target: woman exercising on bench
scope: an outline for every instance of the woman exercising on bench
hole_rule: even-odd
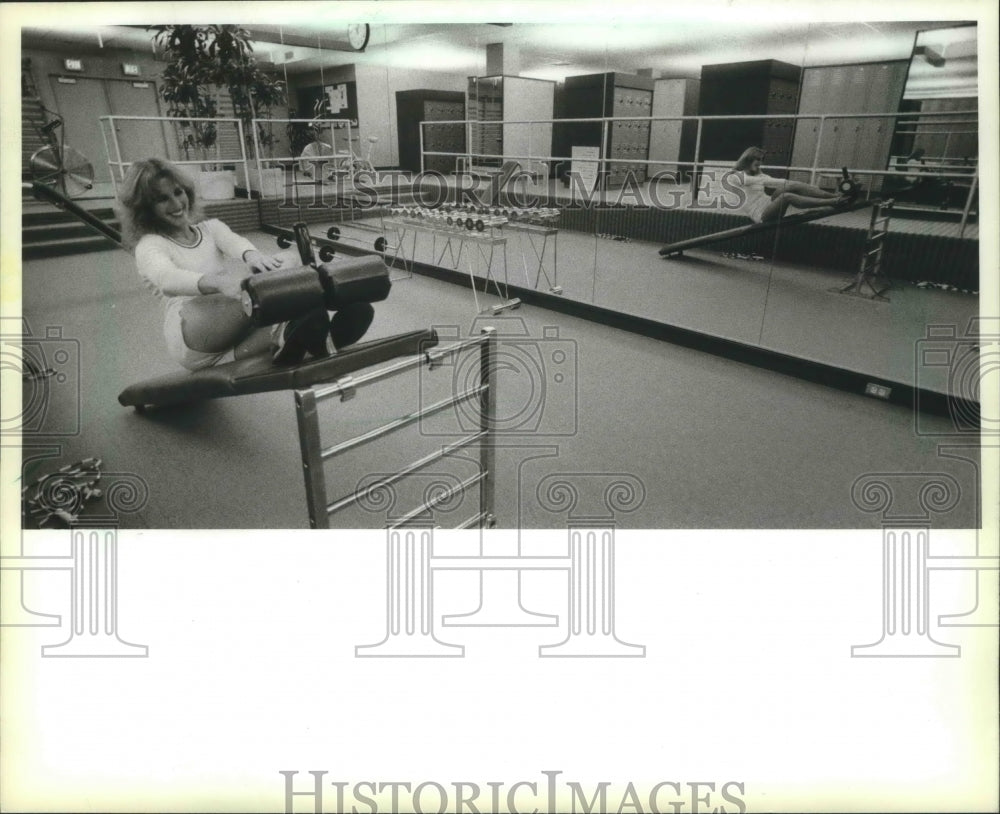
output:
[[[733,169],[726,176],[727,182],[742,191],[743,202],[738,211],[757,223],[773,221],[782,218],[789,205],[805,210],[827,207],[833,212],[836,208],[851,203],[852,197],[829,192],[807,184],[771,177],[761,171],[761,162],[764,156],[763,149],[751,147],[743,152]]]
[[[300,362],[307,352],[315,356],[328,356],[329,319],[326,310],[313,311],[294,321],[265,329],[255,328],[241,306],[241,281],[253,273],[274,271],[282,266],[282,259],[261,254],[250,241],[236,234],[218,219],[203,219],[192,181],[172,164],[155,157],[132,164],[122,185],[116,205],[126,246],[133,248],[138,273],[165,303],[164,330],[169,355],[189,371],[205,368],[233,358],[238,359],[275,348],[274,359],[279,365]],[[243,260],[248,273],[224,270],[224,258]]]

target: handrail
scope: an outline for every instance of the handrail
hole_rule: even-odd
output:
[[[239,157],[186,160],[172,160],[172,163],[179,165],[238,164],[243,166],[244,175],[246,175],[248,162],[242,120],[234,117],[181,117],[159,116],[126,116],[111,114],[98,117],[102,136],[108,156],[108,166],[111,173],[112,184],[116,194],[119,179],[116,175],[115,168],[122,174],[135,161],[123,161],[117,130],[114,123],[118,121],[143,121],[179,124],[183,122],[212,122],[226,124],[235,124],[239,149]],[[105,122],[109,123],[107,129],[111,136],[110,145],[105,130]]]
[[[254,149],[257,156],[257,171],[260,190],[264,190],[263,171],[263,165],[296,162],[302,160],[300,156],[263,156],[259,138],[259,124],[306,124],[314,126],[335,125],[330,127],[331,145],[332,154],[328,156],[316,156],[315,160],[334,159],[347,154],[337,152],[337,147],[335,130],[347,129],[348,150],[353,154],[353,143],[358,139],[353,135],[354,127],[351,119],[324,118],[320,119],[288,118],[252,118]]]
[[[459,124],[500,125],[563,123],[598,123],[606,121],[685,121],[712,120],[751,119],[805,119],[838,118],[901,118],[910,117],[915,114],[896,112],[879,112],[877,113],[819,113],[779,114],[775,113],[755,114],[734,114],[642,116],[616,116],[594,117],[496,120],[488,121],[470,119],[422,121],[419,125],[455,125]],[[926,116],[980,115],[978,110],[970,111],[948,111],[930,112],[919,115]],[[968,125],[968,120],[960,122]]]
[[[422,121],[419,126],[422,171],[427,156],[449,156],[464,160],[466,166],[471,167],[474,159],[496,161],[568,162],[573,160],[573,156],[502,154],[474,152],[472,148],[473,129],[476,125],[498,127],[589,123],[601,127],[599,156],[597,160],[601,178],[607,178],[609,165],[630,166],[668,165],[679,168],[691,168],[691,193],[697,196],[700,170],[708,162],[716,162],[702,156],[704,122],[759,120],[769,121],[818,122],[812,163],[809,167],[769,165],[783,171],[809,173],[810,183],[816,183],[818,175],[841,172],[842,166],[823,167],[820,163],[827,121],[841,122],[846,120],[891,119],[895,121],[893,134],[945,137],[945,153],[953,133],[978,133],[979,110],[948,111],[908,112],[895,111],[858,113],[788,113],[634,116],[616,116],[520,119],[485,121],[474,119]],[[652,124],[658,122],[692,122],[697,125],[693,160],[645,156],[641,158],[610,157],[608,147],[611,124],[636,122]],[[466,129],[467,145],[463,152],[429,151],[424,149],[424,127],[463,125]],[[912,168],[892,167],[892,157],[887,155],[886,168],[848,167],[849,172],[876,177],[906,177],[913,174]],[[946,172],[925,165],[922,170],[927,177],[969,181],[969,170]],[[936,125],[959,124],[978,128],[974,130],[915,130]],[[963,235],[976,184],[972,183],[965,207],[962,226]],[[957,120],[958,116],[972,117]]]

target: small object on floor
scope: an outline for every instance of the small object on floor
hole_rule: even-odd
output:
[[[915,283],[915,287],[924,289],[928,288],[932,288],[940,290],[959,292],[965,294],[969,294],[978,295],[978,290],[963,289],[946,283],[940,283],[925,281],[922,281]]]
[[[751,253],[741,252],[725,252],[721,255],[726,258],[733,259],[760,261],[766,259],[762,255],[750,252]]]
[[[34,381],[41,380],[52,377],[56,374],[55,370],[51,368],[39,368],[30,356],[25,356],[22,374],[22,379],[26,381]]]
[[[840,193],[848,198],[853,202],[860,194],[861,190],[860,184],[850,176],[847,166],[842,168],[842,178],[839,180],[837,188]]]
[[[56,522],[66,528],[71,527],[79,518],[87,502],[101,497],[103,493],[96,485],[101,479],[101,459],[92,457],[59,468],[57,472],[44,475],[22,489],[22,520],[26,526],[30,520],[40,528]]]

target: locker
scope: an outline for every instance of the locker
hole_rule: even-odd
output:
[[[473,125],[470,129],[470,151],[474,154],[473,165],[485,168],[499,168],[505,159],[516,160],[522,167],[532,171],[538,169],[525,156],[549,156],[552,149],[552,123],[524,124],[509,123],[553,119],[555,82],[514,76],[495,76],[490,77],[469,77],[467,94],[470,119],[494,124]],[[496,158],[475,158],[476,153],[503,156]]]
[[[603,73],[567,77],[563,86],[560,118],[645,117],[652,116],[654,79],[619,73]],[[618,121],[611,124],[605,158],[643,161],[649,158],[651,129],[649,122]],[[560,128],[557,151],[569,152],[573,146],[600,146],[602,139],[601,124],[569,123]],[[642,164],[611,163],[608,167],[606,183],[611,186],[620,186],[626,181],[629,171],[640,184],[647,176],[647,166]]]
[[[445,121],[460,121],[465,119],[465,96],[461,91],[419,90],[396,91],[397,129],[400,167],[411,172],[420,172],[420,122]],[[428,126],[423,128],[424,144],[425,151],[461,153],[465,151],[465,127],[461,124]],[[455,158],[451,156],[426,156],[425,169],[448,174],[455,171]]]
[[[801,69],[797,66],[773,60],[702,66],[699,111],[700,115],[723,115],[786,114],[795,112],[801,79]],[[789,126],[790,122],[778,119],[749,119],[723,122],[706,121],[703,128],[701,158],[710,161],[733,161],[749,146],[760,146],[766,151],[765,164],[788,165],[791,159],[794,127]]]
[[[899,107],[909,62],[903,60],[883,63],[811,67],[804,70],[799,108],[799,113],[859,113],[896,112]],[[845,166],[860,169],[885,169],[889,159],[894,118],[887,117],[875,119],[827,118],[818,166],[829,168]],[[811,166],[815,146],[814,123],[801,122],[791,160],[794,165]],[[878,188],[878,181],[871,181],[873,188]]]

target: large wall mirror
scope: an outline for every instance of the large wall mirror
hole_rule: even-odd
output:
[[[978,161],[978,27],[972,24],[918,31],[899,111],[908,114],[897,119],[890,168],[905,172],[904,178],[895,178],[891,190],[902,209],[938,212],[941,220],[968,210],[976,217],[976,199],[970,192]]]
[[[560,210],[559,221],[508,225],[487,248],[490,263],[513,284],[573,303],[912,385],[948,387],[933,370],[917,370],[912,351],[931,323],[963,325],[978,312],[978,231],[976,197],[978,150],[977,26],[973,23],[773,23],[705,21],[694,25],[555,26],[535,23],[450,25],[374,24],[363,50],[351,50],[321,25],[256,26],[257,56],[287,87],[288,103],[274,107],[268,158],[294,170],[293,207],[278,207],[278,195],[262,195],[259,222],[287,228],[296,217],[317,222],[329,213],[311,203],[318,192],[332,194],[334,181],[302,177],[303,121],[319,115],[329,156],[410,173],[433,170],[454,188],[457,170],[473,172],[486,192],[504,163],[515,160],[522,170],[521,189]],[[674,260],[658,254],[663,245],[751,223],[750,219],[715,206],[718,180],[750,145],[764,148],[764,172],[834,193],[846,166],[862,185],[862,198],[894,200],[879,268],[893,283],[880,297],[869,287],[847,292],[869,247],[872,206],[730,242],[705,244]],[[76,139],[95,133],[89,155],[103,156],[93,105],[79,91],[88,84],[113,112],[148,114],[132,99],[118,111],[111,91],[143,85],[152,116],[157,113],[154,85],[163,66],[149,54],[149,32],[139,25],[100,32],[28,32],[24,41],[44,104],[64,114]],[[467,268],[459,239],[423,230],[418,262]],[[373,247],[387,226],[372,208],[337,226],[357,247]],[[64,76],[63,57],[86,56],[87,75]],[[127,82],[118,74],[126,61],[141,70],[140,82]],[[572,197],[596,184],[596,194],[583,206]],[[584,187],[567,183],[566,172],[582,171]],[[149,139],[132,138],[138,149],[151,149]],[[336,183],[353,173],[341,167]]]

